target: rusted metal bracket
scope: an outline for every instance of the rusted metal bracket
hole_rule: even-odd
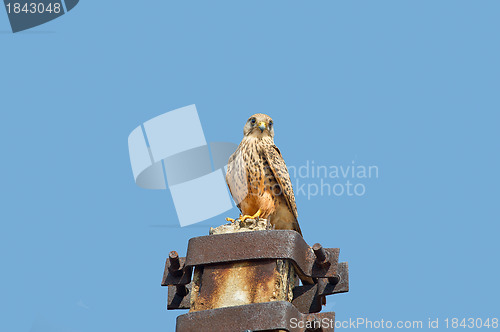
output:
[[[349,285],[348,262],[343,262],[338,264],[338,278],[321,278],[313,285],[296,286],[293,290],[293,299],[292,304],[302,313],[315,313],[320,312],[325,301],[325,297],[329,295],[348,292],[349,290]],[[183,290],[184,285],[168,286],[168,292],[167,309],[171,310],[176,309],[190,309],[190,300],[192,283],[185,285],[187,290]]]
[[[192,271],[192,267],[185,265],[186,258],[182,257],[179,257],[177,251],[171,251],[166,261],[165,266],[163,277],[161,285],[163,286],[176,285],[185,285],[191,282]]]
[[[335,313],[331,312],[308,314],[303,314],[299,312],[295,306],[288,302],[284,301],[276,301],[274,302],[259,303],[237,306],[207,310],[188,313],[177,317],[176,331],[180,332],[189,331],[225,332],[246,331],[268,331],[283,330],[293,332],[320,331],[326,332],[334,330]]]
[[[318,313],[326,302],[326,295],[347,292],[349,288],[348,263],[338,263],[339,249],[326,249],[317,243],[310,247],[296,231],[276,230],[261,231],[245,232],[213,235],[193,238],[188,243],[187,258],[181,257],[175,251],[171,252],[166,262],[161,286],[168,286],[168,296],[167,309],[190,309],[193,267],[200,266],[216,266],[233,262],[246,261],[288,260],[292,262],[296,272],[302,280],[303,286],[297,286],[293,288],[293,300],[291,305],[301,314]],[[189,316],[183,315],[181,319],[194,319],[195,315],[208,315],[212,312],[219,313],[218,309],[210,309],[190,313]],[[283,317],[280,313],[275,317]],[[237,317],[242,317],[237,312]]]
[[[349,291],[349,281],[348,266],[347,262],[338,263],[338,277],[334,278],[321,278],[313,285],[296,286],[293,290],[294,297],[292,302],[301,313],[311,313],[320,312],[323,304],[327,303],[325,297],[328,295],[347,292]]]
[[[179,309],[190,309],[190,303],[192,287],[192,283],[185,285],[175,285],[168,286],[168,290],[167,307],[168,310]]]
[[[193,238],[189,240],[185,266],[191,266],[240,261],[267,259],[287,259],[293,261],[299,276],[316,278],[333,277],[337,275],[336,269],[338,261],[339,249],[322,249],[325,257],[319,257],[304,240],[301,235],[294,231],[284,230],[269,230],[265,231],[259,231],[212,235]]]
[[[191,280],[192,267],[202,265],[240,261],[271,259],[283,259],[292,261],[299,276],[303,281],[310,283],[311,278],[334,278],[338,275],[337,268],[339,253],[339,248],[325,249],[316,243],[313,248],[309,247],[300,234],[294,231],[282,230],[268,230],[264,231],[245,232],[204,236],[190,239],[185,260],[181,258],[169,258],[166,263],[162,285],[173,285],[188,284]]]

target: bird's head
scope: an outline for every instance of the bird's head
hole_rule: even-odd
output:
[[[259,114],[255,114],[250,117],[247,121],[244,127],[244,137],[253,137],[260,138],[269,137],[274,138],[274,126],[272,118],[265,114]]]

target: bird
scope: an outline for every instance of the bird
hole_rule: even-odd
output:
[[[236,150],[229,158],[226,175],[226,182],[234,200],[242,214],[239,219],[243,220],[260,218],[267,219],[269,224],[275,229],[282,230],[293,230],[302,235],[298,220],[298,214],[292,185],[287,167],[280,151],[274,142],[274,124],[272,118],[265,114],[259,113],[251,116],[244,125],[243,131],[244,137]],[[229,221],[234,222],[233,218],[225,218]]]

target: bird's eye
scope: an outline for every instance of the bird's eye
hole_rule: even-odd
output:
[[[273,125],[273,123],[271,120],[269,123],[269,127],[270,129]]]
[[[256,123],[256,119],[254,118],[252,118],[251,121],[252,124],[255,124]]]

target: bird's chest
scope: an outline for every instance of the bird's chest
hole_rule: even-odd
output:
[[[262,147],[257,144],[250,144],[245,147],[243,154],[244,167],[246,171],[246,180],[248,188],[248,193],[252,195],[262,195],[266,192],[269,192],[276,187],[277,183],[271,168],[266,158]]]

